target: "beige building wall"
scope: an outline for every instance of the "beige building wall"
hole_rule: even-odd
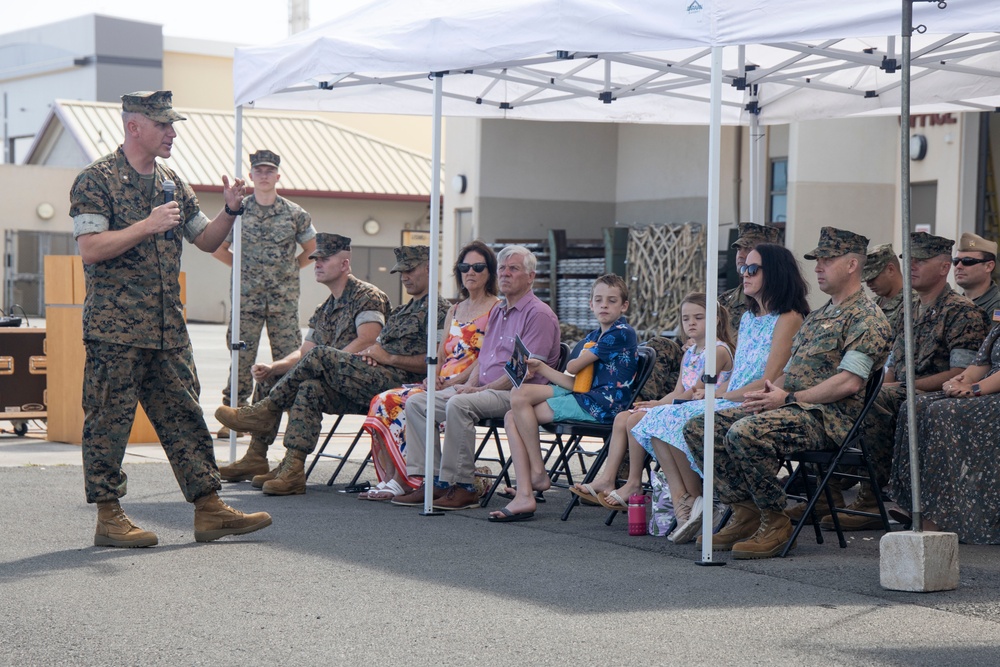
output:
[[[485,239],[520,238],[536,239],[547,238],[549,229],[568,229],[572,238],[600,238],[602,228],[613,224],[615,217],[615,177],[617,169],[617,127],[611,124],[481,120],[480,165],[481,173],[478,194],[480,233]]]
[[[895,208],[898,168],[898,122],[895,117],[871,119],[851,119],[795,123],[789,127],[789,161],[788,220],[786,230],[786,245],[801,261],[810,291],[810,302],[813,307],[821,305],[828,297],[819,291],[814,275],[814,263],[800,258],[816,246],[821,228],[827,226],[845,228],[868,236],[872,244],[890,242],[896,225]]]
[[[708,127],[646,125],[620,125],[618,149],[616,221],[623,224],[705,222],[707,217],[708,175]],[[737,175],[741,172],[732,158],[723,158],[721,165],[721,195],[720,220],[725,224],[735,220],[734,187],[738,187]],[[727,127],[722,130],[722,155],[734,156],[737,128]]]
[[[72,222],[69,216],[69,192],[79,169],[0,164],[0,180],[4,185],[4,192],[14,196],[4,196],[4,204],[0,209],[0,230],[10,229],[49,232],[72,232]],[[52,206],[53,214],[50,219],[44,219],[38,215],[39,206],[45,204]]]

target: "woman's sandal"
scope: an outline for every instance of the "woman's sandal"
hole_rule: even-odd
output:
[[[368,494],[367,500],[374,501],[386,501],[391,500],[397,496],[409,493],[409,491],[405,489],[394,479],[390,479],[385,483],[385,487]]]
[[[388,484],[385,482],[379,482],[376,486],[368,488],[369,490],[359,493],[357,497],[360,500],[368,500],[370,495],[377,493],[386,489]]]

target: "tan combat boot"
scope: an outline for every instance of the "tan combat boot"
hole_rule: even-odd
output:
[[[225,426],[222,426],[217,433],[217,439],[224,440],[229,440],[231,433],[231,429]],[[239,438],[245,435],[243,432],[236,431],[236,437]]]
[[[842,530],[847,531],[876,530],[885,528],[879,515],[879,509],[874,490],[869,483],[862,483],[858,497],[845,509],[867,512],[876,515],[871,517],[845,514],[838,514],[839,522]],[[820,522],[821,528],[825,530],[836,530],[831,516],[826,516]]]
[[[304,468],[306,453],[300,450],[288,449],[276,477],[263,483],[262,490],[266,495],[297,495],[306,493],[306,478]]]
[[[766,510],[761,513],[761,522],[760,527],[754,535],[748,539],[734,544],[732,548],[732,559],[760,559],[774,557],[780,553],[791,536],[793,529],[792,523],[785,513],[771,510]]]
[[[727,551],[732,549],[734,544],[753,536],[761,525],[761,514],[754,502],[750,500],[732,504],[732,514],[729,520],[721,530],[713,536],[712,545],[713,551]],[[700,534],[696,542],[699,546],[703,543]]]
[[[219,467],[219,471],[223,480],[233,482],[248,480],[260,475],[268,473],[269,469],[269,464],[266,456],[268,447],[254,436],[246,453],[242,458],[229,465]]]
[[[206,542],[216,540],[224,536],[245,534],[256,531],[271,525],[272,521],[271,516],[265,512],[259,512],[251,514],[245,514],[230,507],[221,500],[215,491],[195,500],[194,534],[197,542]]]
[[[266,398],[253,405],[236,409],[224,405],[219,407],[215,413],[216,418],[224,425],[232,429],[258,434],[265,435],[274,429],[280,419],[281,410],[270,398]]]
[[[283,462],[277,462],[270,470],[263,474],[259,474],[254,476],[251,481],[251,484],[253,488],[261,489],[265,483],[276,478],[280,472],[283,464]]]
[[[131,548],[138,547],[149,547],[158,544],[158,538],[153,532],[142,530],[133,523],[120,507],[119,500],[98,503],[98,518],[94,541],[95,546],[105,546]]]
[[[825,493],[820,495],[814,508],[813,515],[820,518],[821,521],[829,517],[830,512]],[[784,511],[793,523],[798,523],[802,518],[808,503],[802,502]],[[842,491],[837,488],[829,487],[834,500],[834,506],[840,508],[845,505]],[[807,519],[807,525],[811,525],[812,521]]]

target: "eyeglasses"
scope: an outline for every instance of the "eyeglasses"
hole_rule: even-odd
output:
[[[470,269],[475,271],[477,273],[481,273],[487,269],[487,263],[479,263],[471,264],[462,262],[464,263],[458,263],[457,266],[458,271],[463,274],[468,273]]]
[[[956,257],[951,260],[953,265],[957,267],[960,264],[964,266],[972,266],[990,261],[994,261],[992,260],[983,258],[961,257]]]
[[[750,264],[739,267],[739,271],[740,275],[746,275],[752,277],[754,276],[763,269],[763,266],[755,263],[756,264]]]

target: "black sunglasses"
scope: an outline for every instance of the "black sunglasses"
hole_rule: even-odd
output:
[[[462,262],[457,264],[457,268],[460,273],[468,273],[470,269],[474,270],[477,273],[481,273],[487,269],[487,263],[479,263],[471,264]]]
[[[738,268],[741,275],[746,275],[752,277],[754,276],[763,269],[763,266],[759,264],[748,264]]]
[[[964,266],[972,266],[990,261],[994,261],[987,259],[983,258],[961,257],[954,257],[951,261],[954,266],[958,266],[960,264]]]

